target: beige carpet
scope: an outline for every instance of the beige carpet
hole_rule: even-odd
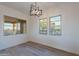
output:
[[[29,42],[24,44],[23,44],[13,47],[3,50],[0,51],[0,56],[76,56],[74,54],[68,53],[60,50],[54,49],[56,48],[51,48],[43,45],[31,42]]]

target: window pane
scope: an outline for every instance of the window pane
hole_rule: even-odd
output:
[[[13,34],[13,24],[9,23],[4,23],[4,31],[5,35],[8,35]]]
[[[13,17],[5,16],[4,17],[4,35],[10,35],[21,34],[26,33],[26,21],[24,20],[18,19]]]
[[[60,25],[61,16],[55,16],[50,18],[50,22],[49,27],[50,25],[49,30],[49,34],[54,35],[61,35],[61,23]]]
[[[47,34],[47,19],[40,19],[40,24],[39,22],[40,28],[39,30],[40,34]]]
[[[21,28],[20,27],[20,23],[16,23],[16,28],[17,34],[20,34],[20,30]]]

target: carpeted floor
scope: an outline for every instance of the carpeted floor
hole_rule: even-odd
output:
[[[29,43],[26,43],[13,47],[6,49],[0,51],[0,56],[76,56],[74,54],[68,53],[60,50],[54,49],[56,48],[51,48],[43,45],[31,42],[27,42]]]

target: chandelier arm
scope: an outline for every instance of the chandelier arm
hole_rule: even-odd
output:
[[[38,8],[40,7],[36,5],[38,4],[36,2],[33,4],[31,4],[30,11],[30,16],[41,16],[42,14],[42,10]]]

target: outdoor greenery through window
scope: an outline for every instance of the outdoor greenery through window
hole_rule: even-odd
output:
[[[49,18],[49,34],[52,35],[61,35],[61,15],[57,15],[59,16],[54,16]]]
[[[24,20],[19,19],[8,16],[4,16],[4,34],[5,36],[10,35],[21,34],[26,33],[26,21]]]
[[[47,34],[47,19],[45,18],[41,19],[40,18],[39,24],[40,22],[39,26],[39,30],[40,34]]]

